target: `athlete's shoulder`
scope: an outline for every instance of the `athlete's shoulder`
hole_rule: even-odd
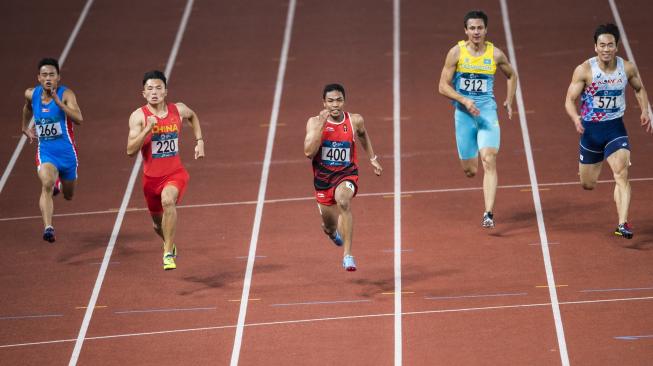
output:
[[[34,93],[35,89],[34,87],[30,87],[26,89],[24,95],[27,100],[31,101]]]

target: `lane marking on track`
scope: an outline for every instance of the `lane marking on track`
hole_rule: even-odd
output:
[[[546,275],[549,295],[551,302],[551,309],[553,316],[561,362],[563,366],[568,366],[570,365],[564,330],[557,293],[552,263],[549,251],[548,241],[539,191],[538,183],[532,149],[529,134],[522,91],[519,80],[517,80],[516,95],[516,100],[519,113],[518,113],[527,163],[532,192],[532,197],[536,215],[543,259]],[[509,57],[516,73],[519,75],[518,63],[515,51],[511,28],[508,9],[507,0],[500,0],[503,25],[508,48]]]
[[[114,314],[124,315],[125,314],[133,314],[154,313],[177,312],[203,311],[212,310],[216,310],[216,307],[197,307],[193,308],[183,308],[151,309],[127,310],[119,311],[115,311]]]
[[[394,291],[390,292],[382,292],[381,295],[398,295],[398,293]],[[406,294],[415,294],[415,292],[409,291],[403,291],[402,290],[401,295]]]
[[[28,319],[48,318],[51,317],[62,317],[65,315],[61,314],[36,314],[32,315],[24,315],[4,316],[0,316],[0,320],[9,320]]]
[[[239,299],[231,299],[226,301],[233,302],[240,302],[243,300]],[[262,299],[258,298],[249,298],[248,301],[259,301]]]
[[[77,21],[58,60],[60,68],[62,68],[81,28],[85,20],[91,6],[94,0],[87,0]],[[22,133],[19,141],[0,179],[0,193],[1,193],[8,179],[10,174],[14,167],[19,156],[22,151],[27,140],[27,137]],[[29,123],[29,128],[33,127],[33,119]]]
[[[401,54],[400,39],[401,41],[400,32],[401,27],[400,16],[401,4],[400,0],[393,0],[393,116],[394,191],[394,289],[395,293],[394,298],[394,366],[401,366],[403,361],[402,314],[402,269],[401,265],[402,245],[402,229],[401,222],[402,218],[401,205],[402,194],[401,177],[401,105],[400,58]]]
[[[649,335],[645,335],[631,336],[617,336],[613,337],[614,339],[623,340],[638,340],[648,338],[653,338],[653,334]]]
[[[277,307],[295,306],[304,305],[327,305],[334,304],[357,303],[368,303],[373,301],[371,300],[336,300],[332,301],[318,301],[304,302],[288,303],[284,303],[270,304],[270,306]]]
[[[178,209],[206,208],[228,206],[253,205],[258,201],[234,201],[232,202],[223,202],[199,204],[181,205],[177,206]],[[482,187],[469,187],[465,188],[451,188],[405,191],[401,194],[411,195],[420,194],[447,193],[452,193],[482,190]],[[64,217],[94,215],[109,214],[118,212],[120,210],[111,208],[107,210],[66,213],[60,214],[54,214],[53,217]],[[315,200],[314,196],[308,197],[299,197],[272,199],[268,199],[264,201],[265,204],[284,203]],[[0,222],[7,221],[11,221],[41,219],[41,216],[31,215],[33,216],[25,216],[0,218]],[[387,196],[394,197],[394,192],[380,192],[376,193],[365,193],[357,194],[357,197],[370,197]],[[566,186],[579,185],[578,181],[566,182],[542,183],[538,185],[541,186]],[[496,187],[499,189],[513,189],[527,187],[531,186],[526,184],[520,184],[516,185],[506,185]],[[653,177],[649,178],[636,178],[630,179],[630,183],[637,182],[644,182],[653,181]],[[147,208],[127,208],[125,212],[142,212],[147,210]],[[614,180],[602,180],[597,183],[614,183]]]
[[[534,287],[539,288],[549,288],[549,285],[537,285]],[[554,286],[557,288],[563,287],[567,287],[570,285],[562,285],[558,284]]]
[[[529,294],[526,292],[521,292],[517,293],[508,293],[486,294],[463,295],[457,296],[428,296],[423,299],[430,300],[447,300],[452,299],[475,298],[499,297],[520,296],[525,296]]]
[[[653,287],[640,287],[638,288],[620,288],[600,289],[590,289],[580,290],[579,292],[585,293],[598,292],[606,292],[627,291],[636,291],[653,290]]]
[[[395,194],[390,194],[388,195],[383,195],[382,198],[387,199],[396,197],[393,195]],[[401,198],[405,198],[412,197],[412,195],[411,194],[407,194],[403,193],[402,195],[401,193]]]
[[[382,252],[387,253],[394,253],[395,250],[393,249],[383,249]],[[413,249],[401,249],[401,252],[412,252],[415,250]]]
[[[248,256],[237,256],[239,257],[234,257],[237,259],[248,259]],[[260,255],[256,255],[255,258],[267,258],[267,256]]]
[[[280,51],[280,56],[272,108],[269,122],[270,126],[268,132],[259,188],[258,193],[255,214],[249,248],[248,258],[243,283],[242,293],[236,329],[230,363],[231,366],[237,366],[239,359],[247,311],[248,300],[250,291],[260,228],[271,161],[281,100],[283,92],[283,88],[293,25],[296,4],[296,0],[289,0],[283,39],[282,47]]]
[[[94,309],[99,309],[106,308],[109,306],[101,305],[96,305],[95,304]],[[79,307],[75,307],[75,309],[79,310],[84,309],[88,309],[88,306],[77,306]]]
[[[616,22],[619,29],[620,37],[620,43],[623,45],[626,52],[629,60],[634,64],[636,64],[635,58],[631,48],[629,40],[627,36],[626,30],[622,22],[620,14],[614,0],[608,0],[610,7]],[[653,109],[649,99],[649,116],[653,118]],[[640,81],[644,87],[644,82],[640,76]]]
[[[77,364],[94,310],[108,267],[109,263],[124,217],[142,161],[142,155],[139,153],[133,166],[123,197],[105,253],[87,307],[74,347],[68,366],[73,366]],[[193,5],[194,0],[188,0],[184,9],[179,26],[166,66],[164,73],[167,77],[169,86],[171,74],[186,27]]]
[[[246,324],[245,327],[274,326],[281,325],[304,324],[332,321],[363,319],[386,317],[393,317],[395,313],[379,313],[377,314],[353,315],[347,316],[315,318],[254,323]],[[496,306],[466,308],[444,309],[409,312],[402,313],[406,316],[455,313],[500,310],[523,309],[542,307],[549,307],[552,303],[533,303],[529,304],[523,304]],[[143,336],[175,334],[181,333],[202,332],[217,330],[234,329],[238,325],[224,325],[222,326],[214,326],[146,332],[118,334],[102,336],[88,337],[85,340],[104,340]],[[648,297],[626,298],[580,301],[560,302],[560,305],[579,305],[618,302],[645,301],[653,300],[653,296]],[[0,345],[0,349],[43,345],[74,342],[76,339],[59,339],[61,340],[42,341]]]
[[[542,244],[538,242],[539,243],[530,243],[527,245],[535,246],[539,246]],[[561,243],[557,242],[550,242],[547,244],[552,245],[558,245]]]
[[[524,189],[520,189],[521,192],[532,192],[532,189],[531,188],[528,188]],[[539,191],[549,191],[552,189],[548,188],[539,188]]]

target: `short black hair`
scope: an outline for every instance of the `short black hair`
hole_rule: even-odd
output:
[[[488,18],[486,14],[483,11],[479,10],[472,10],[467,13],[464,18],[464,26],[466,30],[467,28],[467,23],[469,19],[479,19],[483,20],[484,24],[484,25],[487,29],[488,23]]]
[[[344,87],[341,84],[333,83],[332,84],[328,84],[324,87],[323,92],[323,99],[325,99],[328,92],[334,91],[338,91],[342,93],[344,99],[345,97],[345,91]]]
[[[163,81],[165,87],[167,88],[167,81],[166,77],[164,73],[158,70],[153,70],[145,73],[143,77],[143,86],[145,86],[146,82],[151,79],[158,79]]]
[[[38,64],[38,69],[40,73],[41,66],[42,67],[48,65],[55,67],[55,68],[58,74],[60,69],[59,66],[59,64],[57,60],[53,58],[44,58],[40,60]]]
[[[596,45],[598,41],[598,37],[603,34],[609,34],[613,35],[617,44],[619,43],[620,35],[620,34],[619,30],[617,26],[611,23],[606,23],[608,24],[602,24],[597,27],[594,33],[594,41]]]

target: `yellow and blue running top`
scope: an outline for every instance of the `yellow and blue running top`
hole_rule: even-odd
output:
[[[471,55],[466,46],[466,41],[458,41],[460,53],[453,81],[454,89],[460,94],[473,100],[479,109],[488,108],[492,108],[496,109],[496,104],[493,92],[494,76],[496,69],[496,64],[494,58],[494,45],[490,42],[485,42],[486,48],[484,53],[479,56],[475,56]],[[466,110],[464,106],[457,102],[453,102],[457,109]]]

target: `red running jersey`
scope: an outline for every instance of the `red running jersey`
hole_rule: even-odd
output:
[[[142,146],[141,151],[144,163],[143,171],[144,175],[151,177],[163,177],[175,172],[183,168],[179,154],[179,140],[182,124],[182,120],[175,104],[167,103],[168,113],[165,118],[153,117],[157,118],[157,123],[146,137]],[[154,116],[146,106],[142,106],[142,110],[145,116],[145,122],[149,116]]]
[[[316,190],[325,190],[336,185],[344,178],[350,176],[358,176],[357,156],[355,142],[355,133],[351,122],[349,113],[345,112],[343,121],[338,123],[327,121],[322,134],[321,145],[317,153],[312,160],[312,164],[314,176],[314,185]]]

